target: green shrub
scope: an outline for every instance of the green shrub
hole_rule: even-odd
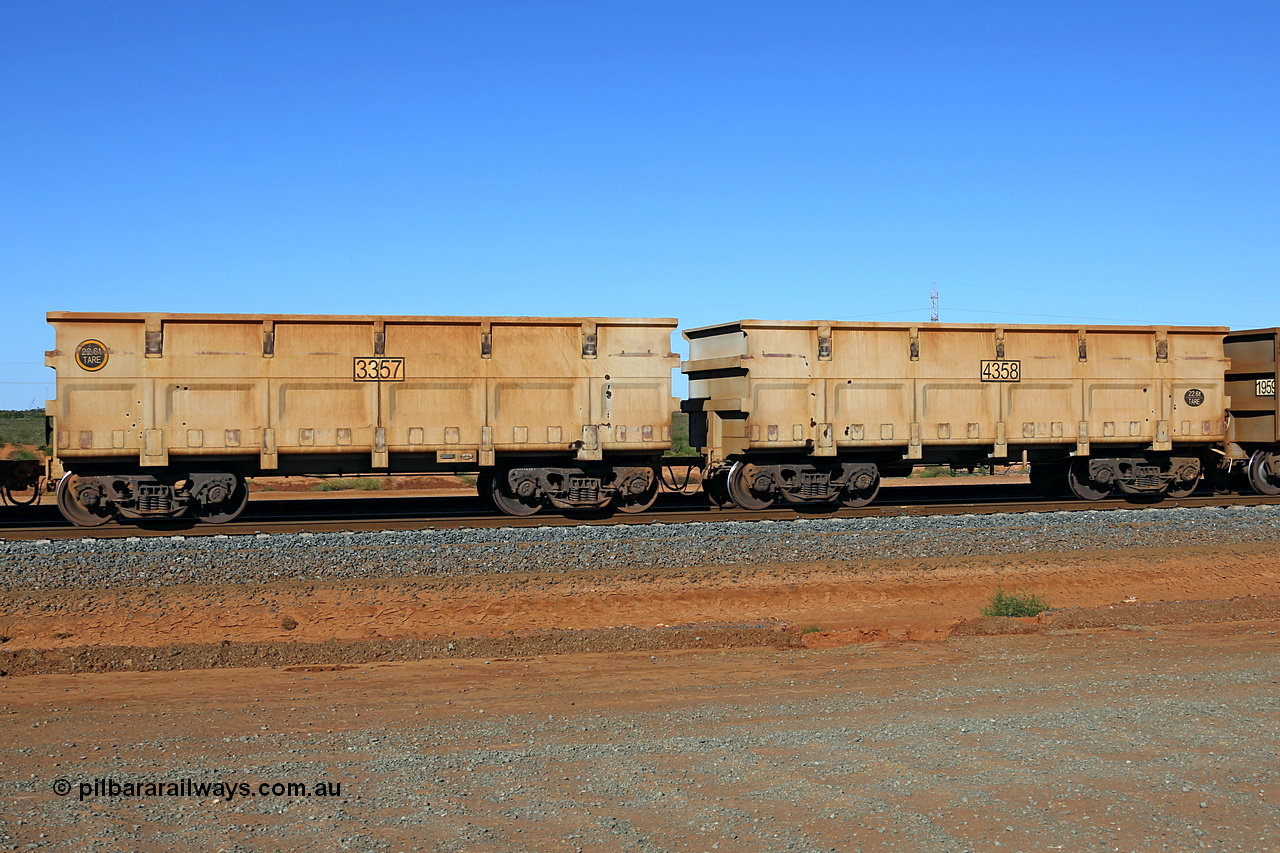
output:
[[[45,426],[44,410],[36,409],[28,410],[0,410],[0,443],[7,443],[29,445],[39,445],[45,441],[44,424]]]
[[[29,461],[38,459],[38,456],[32,451],[24,449],[16,449],[10,453],[9,458],[13,460],[25,460]]]
[[[821,632],[823,629],[819,626],[813,625],[808,627],[807,627],[802,630],[802,635],[806,635],[812,633]]]
[[[1000,586],[990,598],[987,606],[980,611],[983,616],[1013,617],[1034,617],[1050,608],[1045,599],[1041,596],[1025,592],[1006,592]]]
[[[690,445],[689,426],[689,414],[682,412],[673,412],[671,419],[671,448],[663,455],[670,456],[687,456],[696,455],[698,451]]]

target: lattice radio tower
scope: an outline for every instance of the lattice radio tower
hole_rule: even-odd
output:
[[[930,299],[930,322],[939,322],[939,293],[935,282],[931,288]]]

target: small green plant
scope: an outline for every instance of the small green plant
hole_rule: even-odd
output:
[[[802,630],[802,636],[812,633],[820,632],[824,629],[817,625],[813,625],[808,627],[807,627]]]
[[[313,491],[321,492],[344,490],[378,491],[386,488],[383,479],[372,477],[346,478],[340,477],[326,480],[313,487]]]
[[[1050,609],[1044,597],[1026,592],[1006,592],[1002,587],[998,587],[995,593],[990,597],[988,605],[980,611],[983,616],[996,617],[1034,617],[1045,611]]]
[[[24,449],[17,449],[12,452],[9,458],[12,460],[21,460],[30,461],[37,460],[38,456],[32,451]]]
[[[664,453],[665,456],[689,456],[697,454],[697,450],[691,446],[690,440],[689,417],[687,413],[679,412],[673,412],[671,422],[671,448]]]
[[[477,483],[477,478],[475,475],[461,474],[457,476],[458,480],[467,486],[475,487]]]
[[[73,632],[55,632],[51,635],[56,639],[67,639],[74,636]]]

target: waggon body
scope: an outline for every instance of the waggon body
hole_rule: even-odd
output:
[[[1198,477],[1199,464],[1181,463],[1226,438],[1224,327],[1076,326],[741,321],[685,331],[691,356],[682,366],[690,381],[691,436],[707,455],[713,469],[743,462],[765,481],[757,492],[830,501],[859,470],[867,481],[869,464],[886,473],[901,472],[915,464],[979,465],[1023,457],[1042,464],[1066,464],[1072,459],[1126,458],[1126,469],[1112,472],[1121,486],[1131,473],[1141,489],[1155,484],[1150,468],[1158,465],[1163,483],[1178,472]],[[779,478],[795,483],[808,478],[800,493],[779,484]],[[734,500],[752,498],[740,489]]]
[[[135,475],[130,492],[144,486],[139,477],[174,481],[186,473],[209,471],[234,475],[478,471],[502,478],[515,467],[576,471],[578,497],[592,506],[608,500],[611,487],[600,463],[612,461],[644,468],[670,446],[671,368],[678,357],[669,351],[673,319],[314,316],[282,315],[102,314],[49,313],[57,340],[45,363],[57,371],[57,396],[48,405],[59,463],[66,471],[103,480],[96,487],[101,493],[111,475]],[[121,495],[98,494],[127,512],[133,505]]]

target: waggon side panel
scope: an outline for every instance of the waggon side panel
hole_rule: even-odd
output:
[[[406,358],[406,377],[404,381],[383,383],[380,388],[383,423],[387,424],[387,443],[393,452],[440,452],[479,447],[487,415],[486,383],[476,379],[487,375],[488,365],[482,354],[482,324],[463,320],[453,323],[416,324],[388,319],[385,328],[385,356]]]
[[[671,371],[679,356],[671,352],[669,332],[663,331],[657,334],[652,330],[635,327],[603,325],[598,328],[598,358],[604,363],[597,370],[598,378],[594,379],[593,397],[601,407],[599,422],[609,425],[610,435],[602,442],[605,449],[646,451],[653,446],[670,447],[671,393]]]
[[[1087,454],[1090,443],[1139,445],[1168,450],[1174,442],[1212,443],[1225,435],[1222,337],[1227,330],[1215,327],[1094,327],[1019,325],[774,322],[747,320],[687,331],[692,356],[683,368],[690,376],[691,404],[711,413],[708,432],[729,429],[733,437],[720,450],[725,454],[750,450],[810,450],[816,455],[831,455],[836,449],[893,448],[915,458],[926,445],[988,445],[998,455],[1010,445],[1071,445]],[[827,423],[835,448],[823,453]],[[994,370],[996,381],[983,381],[982,370]],[[1000,369],[1017,378],[998,381]]]
[[[145,432],[155,421],[154,385],[144,361],[144,326],[138,321],[108,319],[95,316],[68,327],[59,327],[56,331],[55,349],[46,353],[45,364],[58,370],[56,398],[46,404],[46,414],[52,416],[55,424],[54,447],[58,456],[90,456],[137,455]],[[74,366],[78,347],[87,342],[101,342],[106,361],[91,372]]]
[[[601,448],[650,453],[669,448],[671,333],[677,321],[622,318],[509,318],[99,314],[50,313],[58,341],[46,362],[58,370],[58,396],[49,407],[57,422],[59,455],[71,459],[137,458],[142,465],[167,465],[170,455],[238,459],[260,457],[264,469],[274,468],[280,455],[366,456],[374,467],[386,467],[388,453],[447,453],[458,462],[477,460],[480,449],[572,453],[587,424],[601,424]],[[90,373],[75,363],[76,346],[99,338],[108,347],[105,363]],[[357,381],[364,362],[396,376],[389,381]],[[628,428],[618,431],[608,419],[612,415]]]

